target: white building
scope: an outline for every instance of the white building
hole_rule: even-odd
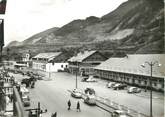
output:
[[[21,63],[26,65],[26,67],[30,67],[31,60],[30,59],[30,53],[24,53],[22,56],[22,62]]]
[[[53,72],[64,71],[66,67],[67,68],[68,67],[68,63],[66,62],[65,61],[62,53],[60,52],[56,52],[52,53],[41,53],[33,57],[32,60],[33,67],[31,68],[36,69],[48,72]]]

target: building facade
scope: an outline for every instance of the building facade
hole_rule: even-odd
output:
[[[107,58],[97,51],[83,51],[85,52],[81,52],[77,54],[77,55],[73,57],[68,60],[69,64],[69,72],[75,74],[75,73],[79,73],[81,75],[92,75],[94,73],[94,69],[93,68],[100,64],[102,62],[106,60]]]
[[[26,67],[30,67],[31,65],[31,58],[30,53],[24,53],[22,56],[22,63],[26,64]]]
[[[148,63],[153,62],[155,63],[153,67],[152,65],[152,88],[156,89],[154,90],[164,91],[164,87],[165,69],[165,58],[165,54],[137,54],[133,55],[127,55],[126,57],[122,58],[111,58],[99,65],[100,66],[95,67],[95,75],[99,77],[100,78],[106,79],[112,81],[121,82],[126,83],[130,85],[133,85],[145,88],[150,88],[151,72],[151,68],[149,64],[148,66]],[[144,64],[145,66],[145,68],[144,68],[140,65]],[[158,66],[158,63],[161,63],[159,64]],[[159,66],[160,64],[162,65],[160,66]]]
[[[44,71],[49,72],[53,72],[64,71],[66,67],[67,69],[68,65],[68,64],[65,60],[64,62],[63,54],[60,52],[57,52],[53,53],[41,53],[32,58],[32,62],[33,66],[32,64],[33,67],[31,68]]]

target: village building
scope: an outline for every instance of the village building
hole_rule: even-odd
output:
[[[128,84],[137,86],[145,88],[149,88],[150,87],[151,71],[151,66],[146,62],[155,62],[155,63],[152,67],[152,88],[156,89],[157,90],[164,91],[164,87],[165,69],[165,62],[164,57],[165,59],[165,54],[136,54],[132,55],[127,55],[126,57],[120,58],[110,58],[106,61],[96,67],[95,68],[95,75],[100,78],[106,79],[111,81],[127,83]],[[143,68],[142,66],[143,63]]]
[[[31,57],[30,53],[24,53],[22,56],[22,63],[26,64],[26,67],[30,67],[31,65]]]
[[[107,60],[107,58],[99,52],[97,51],[84,51],[79,53],[75,56],[74,56],[68,60],[69,64],[69,72],[73,74],[78,73],[81,75],[92,75],[94,73],[94,69],[93,68],[100,64],[102,62],[106,60]]]
[[[65,55],[63,53],[59,52],[53,52],[51,53],[40,53],[32,58],[33,69],[36,69],[48,72],[53,72],[64,71],[68,66],[68,64],[65,57],[64,57]]]
[[[20,55],[20,57],[18,58],[18,60],[14,60],[14,61],[8,61],[8,64],[11,64],[11,66],[13,66],[13,68],[16,68],[16,69],[25,69],[25,68],[30,67],[32,66],[31,56],[29,52],[24,53]],[[19,60],[19,59],[21,59]]]

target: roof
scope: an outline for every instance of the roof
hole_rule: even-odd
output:
[[[52,53],[40,53],[32,58],[42,58],[51,60],[52,59],[56,57],[62,53],[60,52],[56,52]]]
[[[81,62],[88,57],[95,53],[97,51],[86,51],[78,53],[76,56],[74,56],[67,61],[74,62]]]
[[[158,64],[154,64],[152,72],[154,77],[159,77],[164,78],[165,74],[165,54],[135,54],[131,55],[127,55],[126,57],[122,58],[111,58],[97,66],[95,69],[102,70],[118,72],[134,74],[148,76],[152,75],[151,74],[150,69],[152,68],[146,63],[144,62],[156,62],[156,61],[160,63],[161,65],[162,66],[158,67]],[[143,64],[146,66],[144,67],[140,66]]]

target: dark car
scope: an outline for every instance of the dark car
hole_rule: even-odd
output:
[[[37,75],[35,78],[38,80],[43,80],[43,76]]]
[[[80,81],[85,82],[87,82],[85,81],[89,78],[87,77],[83,77],[85,78],[81,78],[83,79]]]
[[[84,90],[85,94],[94,95],[95,95],[95,90],[92,88],[87,88]]]
[[[27,88],[28,87],[29,87],[31,83],[31,80],[27,78],[23,79],[22,78],[21,84],[25,84]]]
[[[87,105],[95,106],[96,104],[96,99],[94,95],[90,96],[89,96],[84,99],[84,103],[89,104]]]
[[[30,106],[30,100],[29,96],[25,95],[22,97],[22,101],[25,108],[26,107]]]
[[[118,83],[114,85],[113,88],[114,90],[118,90],[126,88],[128,86],[125,84]]]

